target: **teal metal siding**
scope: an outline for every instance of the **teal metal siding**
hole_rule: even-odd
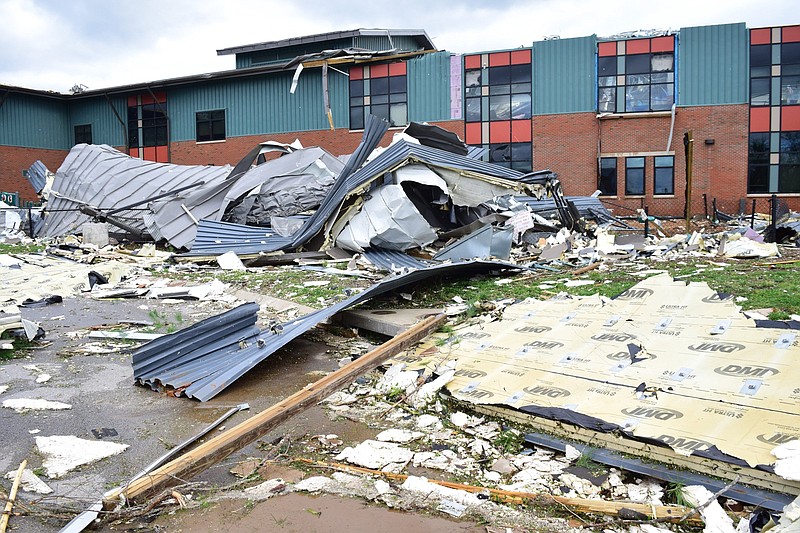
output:
[[[172,141],[196,140],[195,115],[198,111],[226,109],[226,137],[268,134],[325,129],[329,127],[323,108],[321,68],[310,68],[303,71],[299,79],[298,87],[294,94],[290,94],[293,72],[287,72],[193,85],[171,90],[167,97]],[[348,94],[347,77],[329,68],[328,77],[330,103],[336,127],[348,127]]]
[[[748,70],[749,64],[748,41],[748,33],[744,23],[684,28],[680,29],[678,51],[678,105],[687,106],[733,104],[739,104],[748,102]]]
[[[414,38],[407,36],[394,36],[390,39],[386,36],[358,36],[353,39],[352,46],[377,51],[383,51],[392,49],[396,49],[402,51],[415,51],[420,49],[420,46]]]
[[[408,117],[409,121],[437,121],[450,119],[450,52],[437,52],[423,55],[407,61],[407,73]]]
[[[39,97],[17,93],[10,93],[0,109],[0,145],[47,149],[68,150],[71,146],[71,135],[68,126],[68,111],[66,103],[51,98]],[[0,91],[0,99],[6,93]]]
[[[589,112],[596,110],[595,100],[596,86],[596,35],[585,37],[542,41],[533,43],[533,115],[540,115],[566,113]]]
[[[236,68],[246,68],[254,66],[261,66],[271,64],[279,64],[284,63],[299,56],[317,53],[327,50],[349,48],[353,46],[353,39],[349,38],[343,38],[329,41],[309,43],[273,49],[263,50],[251,52],[244,52],[236,54]],[[383,39],[388,46],[388,40],[384,37]],[[376,48],[376,50],[381,50],[385,48]]]
[[[92,140],[94,144],[105,144],[116,147],[125,145],[125,135],[127,111],[127,102],[124,97],[114,96],[107,100],[103,97],[74,101],[69,103],[69,125],[70,145],[74,144],[74,125],[92,124]],[[111,107],[112,104],[124,123],[120,123]]]

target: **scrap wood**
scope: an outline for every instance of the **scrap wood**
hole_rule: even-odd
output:
[[[5,533],[15,500],[22,476],[26,466],[27,466],[27,459],[24,459],[20,465],[14,478],[7,502],[6,503],[5,508],[0,519],[0,533]]]
[[[358,377],[424,338],[437,329],[446,319],[446,315],[440,314],[426,319],[363,356],[332,373],[247,420],[207,441],[200,446],[104,497],[104,506],[111,509],[122,496],[127,501],[133,501],[163,490],[193,476],[261,437],[279,424],[320,401],[341,387],[350,384]]]
[[[572,274],[573,276],[577,276],[600,267],[601,262],[597,261],[599,262],[594,262],[587,265],[579,268],[573,271]]]
[[[432,479],[428,479],[428,482],[449,488],[475,493],[484,493],[488,491],[492,497],[505,503],[520,504],[528,502],[560,504],[578,512],[587,513],[597,513],[615,516],[631,512],[644,515],[653,520],[683,522],[699,525],[704,522],[694,515],[694,509],[682,506],[668,506],[626,502],[572,498],[542,493],[531,493],[490,488]],[[337,463],[331,463],[301,458],[295,460],[314,466],[380,476],[399,481],[405,481],[409,476],[405,474],[394,473]]]

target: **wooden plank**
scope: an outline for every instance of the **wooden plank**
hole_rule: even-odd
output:
[[[351,383],[359,376],[369,371],[432,333],[445,321],[446,315],[440,314],[425,319],[408,330],[361,357],[234,427],[222,433],[147,475],[132,482],[127,486],[104,497],[104,505],[110,509],[122,495],[127,500],[142,499],[185,481],[236,451],[262,437],[276,426],[325,398],[338,389]]]
[[[27,463],[27,459],[24,459],[20,465],[13,480],[8,499],[1,517],[0,518],[0,533],[5,533],[12,512],[20,482]]]
[[[781,493],[800,495],[800,482],[786,480],[772,473],[764,471],[700,457],[679,455],[670,448],[650,444],[610,433],[604,433],[583,428],[563,422],[550,420],[527,413],[504,407],[457,402],[462,406],[478,413],[501,418],[532,427],[539,431],[562,438],[612,450],[682,468],[686,468],[707,475],[731,481],[738,477],[741,483]]]

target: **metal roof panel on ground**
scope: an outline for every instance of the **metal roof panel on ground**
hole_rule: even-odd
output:
[[[232,351],[225,349],[208,353],[204,358],[195,358],[187,368],[175,363],[185,352],[187,344],[198,335],[194,326],[144,345],[133,357],[135,379],[140,380],[140,369],[144,367],[144,361],[157,361],[164,372],[154,370],[148,374],[146,385],[161,384],[183,389],[184,395],[203,401],[211,399],[259,363],[300,335],[339,312],[391,291],[422,281],[441,276],[449,276],[494,269],[517,269],[517,265],[496,261],[471,261],[436,265],[402,274],[389,276],[367,289],[332,305],[270,329],[261,331],[256,339],[239,345],[240,349]],[[232,321],[233,312],[229,312],[197,324],[205,329],[214,323],[214,330],[221,334],[225,331],[225,325]],[[248,308],[244,306],[233,310],[240,314],[253,312],[251,307],[257,304],[247,304]],[[226,338],[231,341],[239,337],[232,335]]]
[[[111,210],[153,197],[165,192],[201,182],[207,185],[223,181],[230,171],[230,167],[173,165],[165,163],[156,163],[133,158],[106,145],[91,145],[79,144],[74,147],[56,173],[51,193],[48,197],[43,237],[53,237],[77,230],[83,223],[91,221],[89,217],[79,212],[79,205],[88,205],[106,210]],[[132,226],[145,230],[144,222],[140,219],[130,221]],[[192,223],[188,215],[182,213],[188,222]]]

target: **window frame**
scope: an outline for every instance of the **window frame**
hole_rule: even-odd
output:
[[[77,124],[73,126],[74,144],[93,144],[93,139],[92,124],[90,123],[88,124]],[[88,141],[86,140],[88,137]]]
[[[616,197],[618,194],[618,157],[600,157],[598,164],[598,178],[597,187],[601,192],[601,196],[611,196]],[[604,170],[611,167],[604,167],[604,162],[609,162],[613,160],[613,192],[610,192],[611,188],[610,186],[608,191],[604,190],[603,184],[604,178]],[[607,184],[611,186],[611,183]]]
[[[674,196],[675,192],[675,178],[674,165],[675,159],[673,155],[658,155],[653,157],[653,196]],[[659,182],[659,175],[666,173],[667,168],[669,171],[669,187],[668,192],[659,192],[658,188]],[[659,160],[662,160],[662,163],[669,158],[669,165],[659,164]]]
[[[629,156],[625,158],[625,196],[644,196],[646,193],[646,157],[642,156]],[[640,172],[641,176],[637,181],[641,183],[641,192],[632,191],[632,180],[631,178],[634,170]],[[632,166],[632,162],[636,160],[641,160],[641,166]]]
[[[370,71],[368,75],[364,66],[358,68],[364,68],[362,76],[356,79],[351,78],[348,83],[348,124],[351,131],[363,130],[367,114],[372,114],[389,121],[391,127],[403,127],[409,125],[408,108],[408,75],[405,69],[400,73],[393,74],[390,67],[385,75],[373,76],[372,68],[385,65],[389,67],[392,63],[370,65]]]
[[[227,140],[227,116],[226,109],[222,108],[220,109],[215,109],[199,111],[195,111],[195,139],[197,143],[218,142]],[[208,126],[208,138],[201,138],[201,125]],[[215,125],[217,125],[222,124],[222,133],[215,133]],[[201,117],[201,115],[208,115],[208,117]],[[221,118],[218,116],[221,112]]]
[[[677,55],[675,47],[670,50],[651,51],[638,53],[621,53],[600,56],[600,48],[598,43],[597,55],[596,90],[595,96],[597,112],[614,114],[631,113],[649,113],[669,111],[676,102],[676,67]],[[658,68],[660,60],[665,62],[668,57],[670,65],[668,69]],[[616,43],[620,41],[608,41]]]

